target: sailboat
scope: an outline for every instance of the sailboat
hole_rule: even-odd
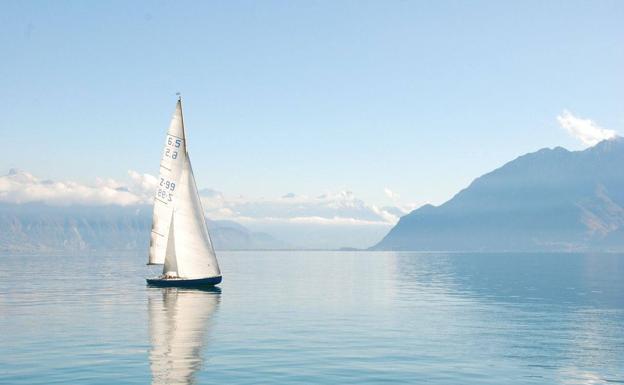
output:
[[[148,265],[163,265],[163,272],[161,276],[147,279],[148,285],[161,286],[181,286],[185,287],[215,285],[223,281],[212,242],[208,231],[191,164],[187,149],[187,142],[183,119],[181,98],[179,98],[168,129],[160,165],[159,183],[154,200],[153,216],[150,240]]]

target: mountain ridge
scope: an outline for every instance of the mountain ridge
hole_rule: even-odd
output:
[[[477,178],[440,206],[425,205],[404,216],[372,250],[475,251],[555,251],[624,250],[624,174],[617,164],[624,164],[624,138],[618,137],[581,151],[570,151],[560,147],[542,149],[520,156]]]

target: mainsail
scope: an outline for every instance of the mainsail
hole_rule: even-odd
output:
[[[164,264],[168,240],[169,228],[172,216],[174,198],[177,192],[176,189],[184,161],[187,156],[185,136],[182,113],[181,101],[178,100],[175,111],[173,115],[168,129],[164,148],[160,164],[160,171],[154,205],[152,227],[150,239],[149,258],[148,264]]]
[[[163,273],[168,276],[190,279],[221,276],[220,271],[213,246],[209,235],[190,160],[187,152],[181,105],[179,100],[169,129],[161,163],[160,182],[155,200],[149,264],[164,263]]]

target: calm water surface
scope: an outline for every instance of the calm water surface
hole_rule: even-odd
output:
[[[0,383],[13,384],[175,384],[196,383],[251,384],[261,383],[314,384],[422,383],[435,384],[624,384],[624,255],[545,254],[443,254],[340,252],[223,252],[219,255],[225,280],[217,291],[204,291],[146,288],[143,278],[151,274],[143,255],[35,256],[0,256]]]

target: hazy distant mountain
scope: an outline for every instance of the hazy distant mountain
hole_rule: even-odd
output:
[[[235,222],[226,220],[208,221],[208,225],[210,230],[210,234],[217,249],[238,250],[257,250],[280,249],[292,249],[294,246],[277,239],[271,235],[263,232],[255,232]]]
[[[151,206],[66,206],[50,206],[38,203],[20,204],[0,203],[0,252],[62,252],[120,250],[147,250],[151,225]],[[245,227],[230,221],[209,221],[208,225],[216,249],[271,249],[290,248],[288,245],[264,233],[251,232]]]
[[[440,206],[424,206],[401,218],[398,224],[372,249],[385,250],[489,250],[493,251],[512,250],[523,251],[546,250],[624,250],[624,139],[616,138],[598,144],[583,151],[569,151],[563,148],[544,149],[520,157],[491,172],[476,179],[468,187]]]

